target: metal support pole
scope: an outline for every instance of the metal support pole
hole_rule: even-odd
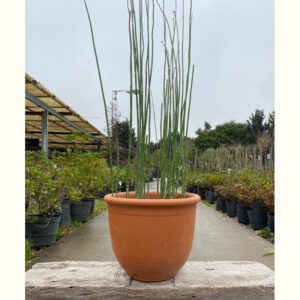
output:
[[[48,111],[43,111],[42,114],[42,151],[46,153],[45,155],[48,157]]]

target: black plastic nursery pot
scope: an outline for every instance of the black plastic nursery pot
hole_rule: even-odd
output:
[[[237,206],[236,202],[232,202],[228,200],[226,201],[227,211],[227,215],[230,217],[236,217],[237,215]]]
[[[250,222],[251,227],[255,230],[259,230],[265,228],[267,225],[268,218],[267,217],[267,211],[264,209],[250,209],[249,211],[248,209],[248,214]]]
[[[221,199],[221,203],[222,207],[221,205],[221,211],[224,213],[228,212],[227,211],[227,204],[225,199]]]
[[[268,227],[269,227],[271,232],[274,233],[274,213],[268,212]]]
[[[75,220],[76,221],[86,222],[90,214],[91,204],[92,204],[91,201],[82,201],[78,202],[72,202],[70,203],[70,207],[71,219]]]
[[[218,193],[217,192],[213,192],[214,194],[214,200],[216,201],[218,197]]]
[[[250,222],[249,217],[247,211],[252,207],[241,204],[237,204],[237,214],[238,222],[244,224],[249,224]]]
[[[205,194],[205,200],[211,204],[214,204],[214,192],[210,191],[207,191]]]
[[[105,195],[109,193],[106,191],[106,189],[102,191],[97,191],[96,193],[96,197],[97,199],[102,198],[104,198]]]
[[[202,198],[200,199],[205,199],[205,196],[206,190],[202,188],[203,189],[199,188],[198,193],[198,195]]]
[[[56,214],[46,218],[41,215],[34,216],[34,220],[26,220],[25,229],[26,230],[25,234],[27,239],[29,239],[36,248],[40,248],[44,247],[49,246],[55,242],[61,218],[61,214]]]
[[[70,201],[68,199],[64,199],[66,200],[61,201],[61,220],[59,225],[62,226],[70,226],[71,224],[70,206]]]
[[[84,202],[90,202],[91,204],[89,216],[90,215],[94,212],[95,201],[95,198],[85,198],[81,200]]]
[[[186,192],[192,192],[193,189],[192,186],[188,185],[186,185]]]
[[[223,210],[222,209],[222,198],[220,197],[217,198],[216,209],[219,211]]]

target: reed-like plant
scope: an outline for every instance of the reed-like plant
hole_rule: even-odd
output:
[[[182,197],[186,196],[185,191],[187,156],[187,139],[194,69],[191,65],[191,40],[192,18],[192,0],[190,6],[188,30],[187,62],[185,63],[185,55],[184,40],[185,34],[184,21],[184,1],[182,1],[183,9],[181,35],[179,31],[177,17],[177,1],[173,13],[173,21],[171,25],[165,13],[165,1],[161,5],[158,0],[155,1],[163,17],[164,30],[162,43],[164,50],[163,85],[160,126],[160,136],[161,140],[159,154],[159,178],[157,185],[158,198],[173,198],[177,197],[178,182],[182,182]],[[135,185],[137,198],[148,197],[149,186],[147,180],[147,165],[145,165],[149,155],[148,147],[151,137],[150,127],[151,117],[151,86],[153,66],[153,49],[154,15],[155,5],[154,1],[138,1],[138,9],[136,10],[134,0],[128,0],[130,54],[130,90],[135,89],[137,120],[137,181]],[[132,92],[130,98],[130,123],[132,126]],[[145,15],[146,21],[142,21]]]
[[[162,45],[164,52],[162,104],[161,105],[160,136],[161,140],[159,152],[159,178],[157,186],[158,198],[176,198],[178,185],[182,182],[182,197],[185,197],[185,189],[187,165],[187,138],[194,72],[194,67],[191,63],[192,0],[190,2],[190,6],[187,30],[188,34],[187,46],[184,45],[186,31],[185,26],[185,14],[184,1],[182,1],[182,19],[180,31],[177,19],[177,2],[176,0],[171,24],[168,19],[165,10],[165,0],[161,3],[157,0],[127,0],[129,20],[128,26],[130,51],[129,65],[130,81],[130,89],[129,144],[126,187],[128,197],[131,168],[133,102],[135,97],[136,115],[136,128],[137,136],[135,198],[149,198],[149,167],[147,163],[150,154],[149,145],[151,138],[151,90],[154,55],[154,35],[155,7],[159,9],[163,20],[163,38]],[[84,0],[90,26],[99,79],[105,111],[110,155],[110,160],[112,163],[111,143],[105,98],[91,21],[87,6]]]

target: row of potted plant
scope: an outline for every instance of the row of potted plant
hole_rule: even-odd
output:
[[[228,214],[231,217],[237,217],[239,222],[245,224],[251,224],[251,227],[255,230],[261,229],[268,226],[274,233],[274,171],[266,170],[257,171],[246,168],[244,170],[238,171],[229,170],[218,173],[209,173],[203,174],[196,170],[191,170],[188,175],[188,189],[192,192],[200,194],[201,198],[212,204],[216,201],[216,209]]]
[[[106,160],[102,158],[99,153],[84,153],[78,150],[72,151],[70,150],[63,153],[54,153],[50,159],[46,158],[43,152],[26,152],[26,164],[25,175],[26,191],[25,195],[26,207],[26,238],[30,238],[35,247],[41,247],[48,246],[55,242],[57,232],[59,225],[68,226],[71,224],[71,219],[77,221],[86,222],[89,216],[94,210],[95,198],[103,197],[108,192],[111,185],[111,181],[118,177],[120,190],[122,189],[122,180],[125,181],[124,170],[120,170],[116,177],[116,167],[111,171],[107,165]]]

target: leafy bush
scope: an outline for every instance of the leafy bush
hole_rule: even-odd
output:
[[[63,192],[63,185],[60,179],[62,170],[58,168],[52,161],[46,158],[42,152],[27,152],[26,155],[25,182],[26,189],[25,194],[25,201],[28,206],[27,213],[28,216],[37,215],[50,216],[60,211],[60,201],[62,200]]]
[[[27,239],[25,239],[25,263],[27,263],[33,256],[33,250],[34,252],[31,242]]]
[[[64,197],[73,201],[79,201],[84,198],[95,198],[97,191],[103,191],[104,189],[109,187],[111,180],[110,172],[105,160],[103,159],[99,153],[86,153],[76,150],[72,152],[70,150],[54,158],[53,159],[62,171],[61,176],[64,187]]]
[[[274,212],[274,173],[270,170],[263,170],[259,171],[248,168],[243,168],[245,169],[237,171],[233,170],[224,171],[217,173],[216,172],[210,173],[203,173],[198,170],[189,170],[187,179],[187,183],[192,186],[207,187],[211,190],[217,191],[220,196],[226,200],[235,201],[251,206],[257,205],[261,207],[267,206],[271,212]]]

